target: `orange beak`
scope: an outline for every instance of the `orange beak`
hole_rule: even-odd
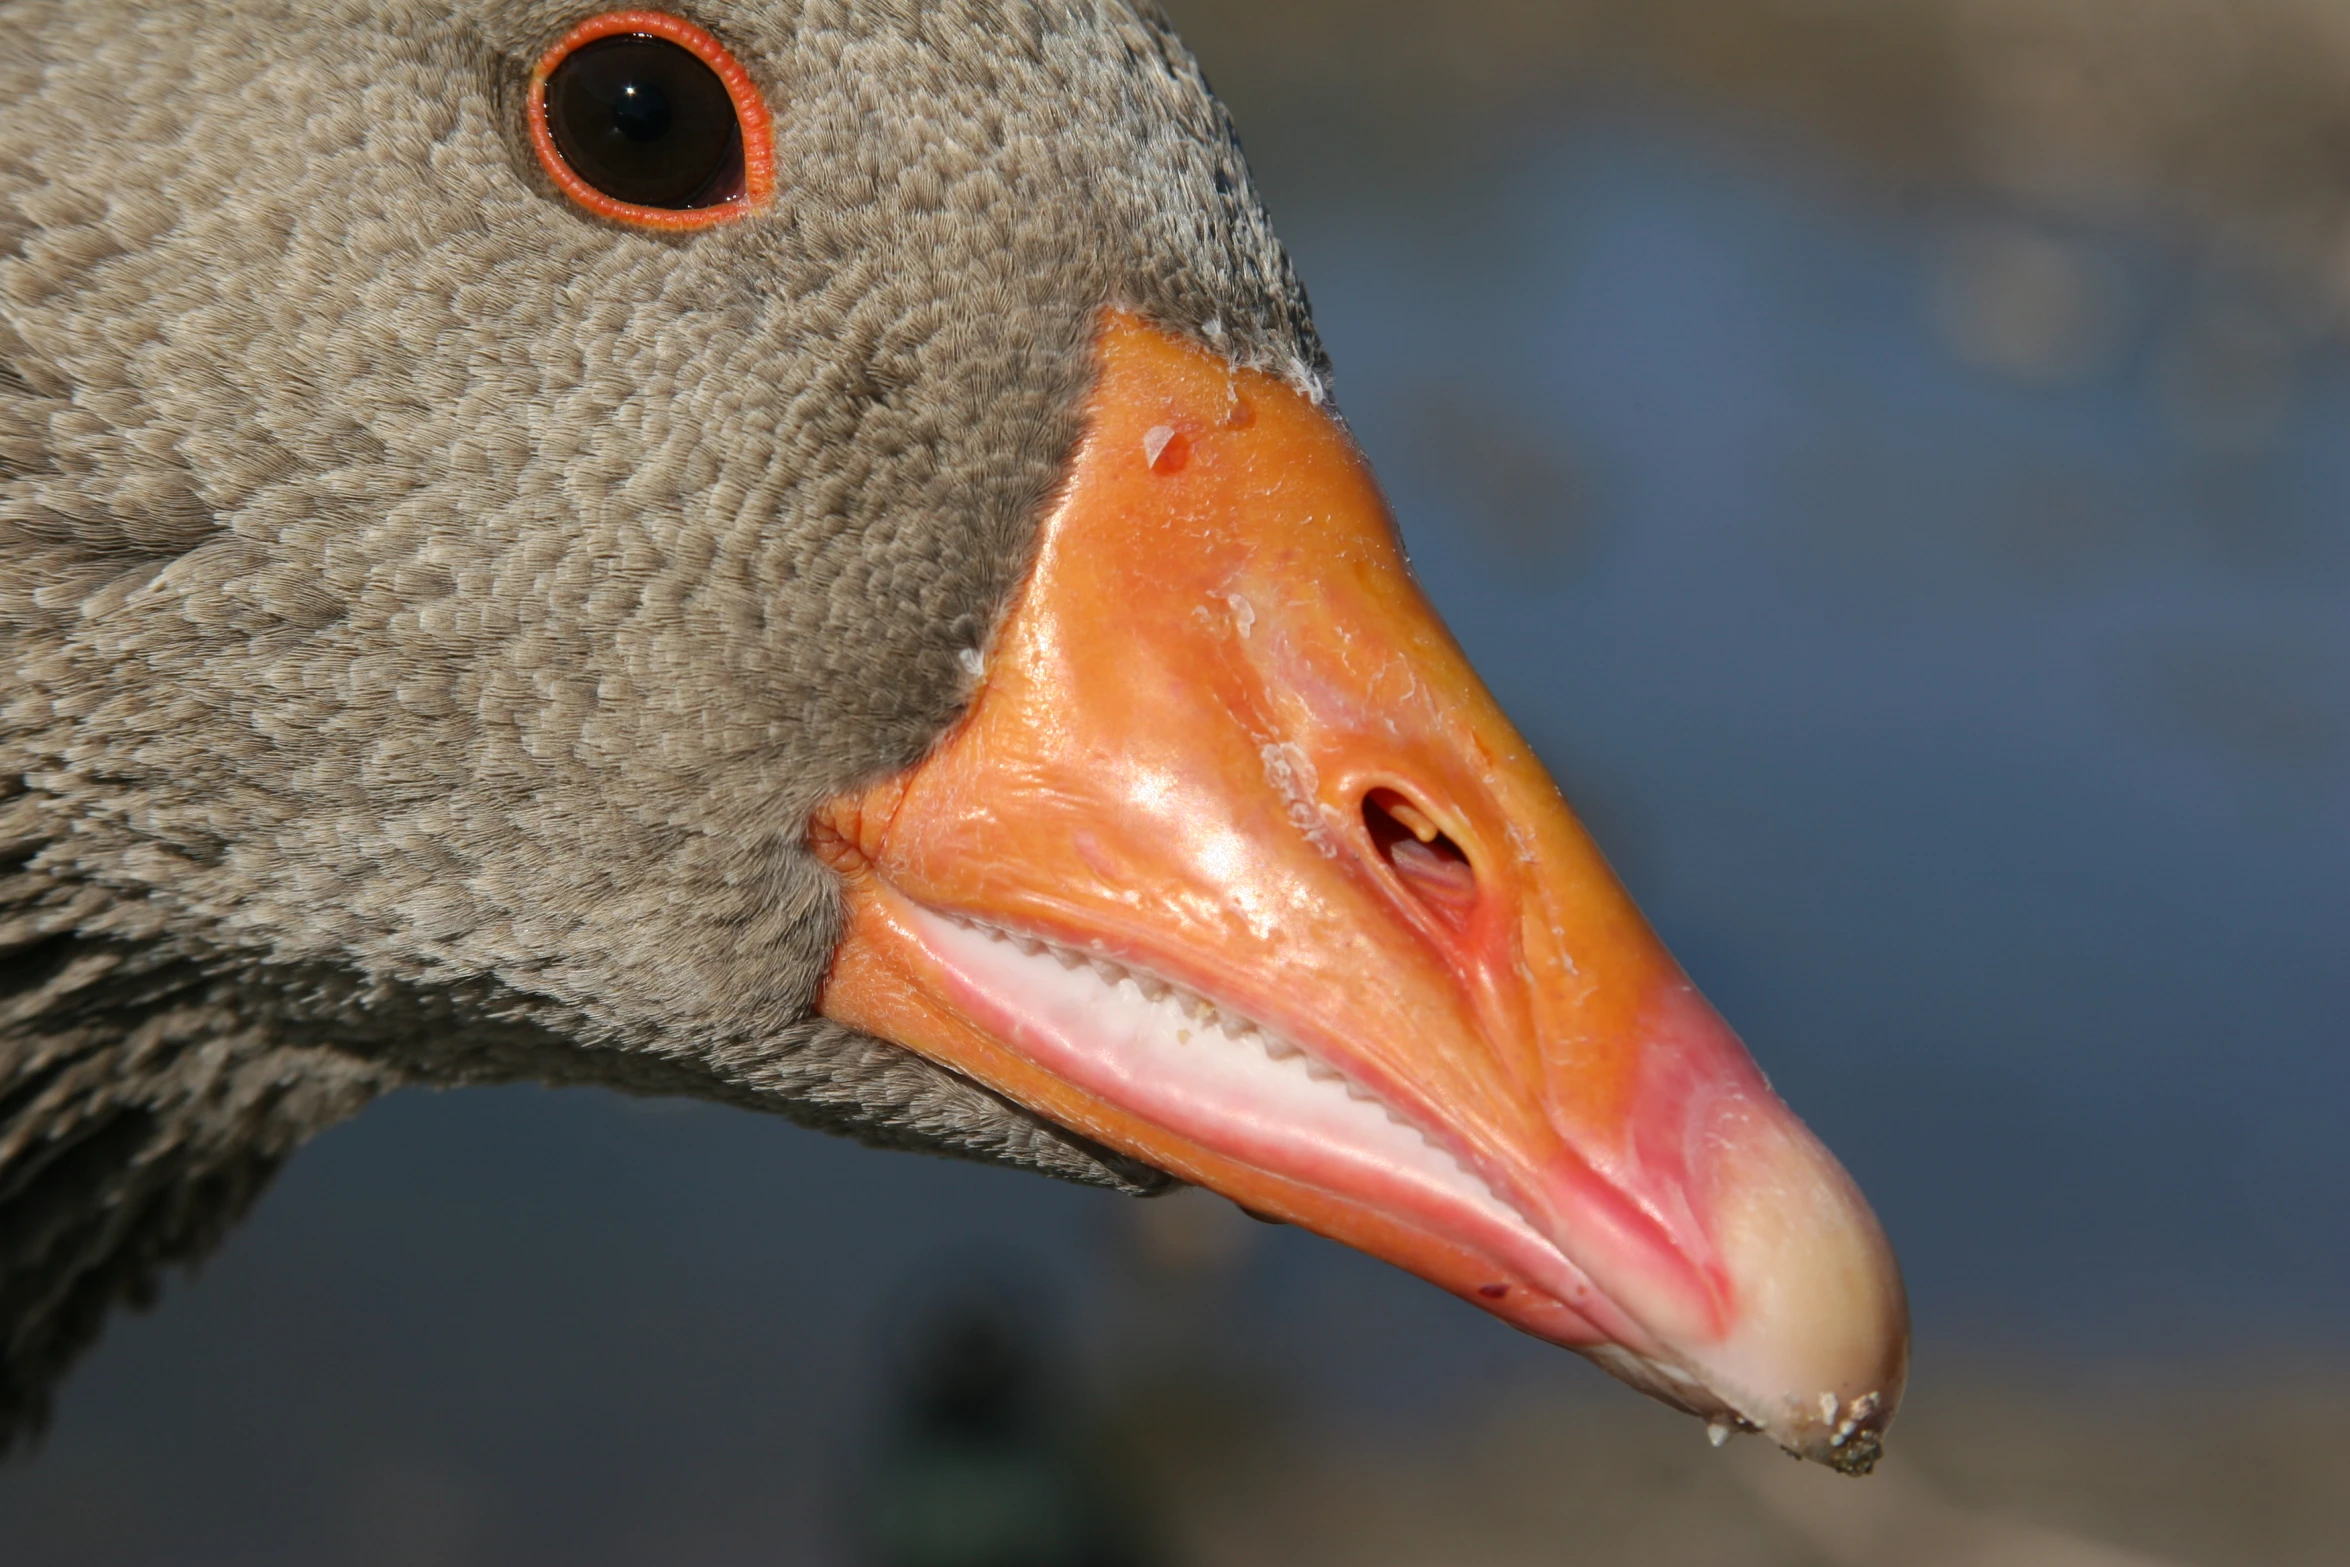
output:
[[[843,874],[850,918],[821,1002],[826,1014],[922,1052],[1056,1121],[1242,1204],[1378,1255],[1687,1409],[1851,1471],[1869,1467],[1906,1378],[1908,1312],[1883,1232],[1844,1172],[1770,1090],[1751,1058],[1666,952],[1418,590],[1376,485],[1344,428],[1292,387],[1116,314],[1104,325],[1089,427],[1022,589],[978,667],[968,716],[919,764],[817,814],[810,841]]]

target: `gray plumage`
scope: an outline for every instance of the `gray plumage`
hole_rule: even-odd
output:
[[[1315,390],[1326,373],[1302,297],[1254,196],[1225,116],[1162,21],[1103,0],[791,0],[678,6],[738,53],[776,113],[780,197],[764,216],[679,238],[590,218],[555,192],[523,142],[519,98],[531,62],[595,2],[172,5],[14,0],[0,14],[0,886],[0,1438],[38,1418],[50,1380],[108,1309],[208,1247],[298,1142],[394,1085],[537,1079],[722,1098],[879,1142],[1000,1160],[1137,1191],[1165,1181],[899,1049],[811,1015],[839,924],[837,887],[801,843],[814,804],[920,757],[968,697],[960,652],[983,642],[1023,567],[1038,514],[1076,437],[1098,311],[1122,303]]]

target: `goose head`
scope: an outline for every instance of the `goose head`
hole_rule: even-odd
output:
[[[1154,14],[1086,0],[717,0],[666,13],[525,0],[154,8],[33,1],[0,81],[0,842],[0,1213],[46,1216],[0,1250],[10,1311],[0,1403],[25,1411],[107,1302],[202,1246],[299,1139],[392,1085],[529,1078],[718,1097],[892,1145],[1005,1161],[1142,1192],[1187,1180],[1384,1257],[1684,1408],[1848,1470],[1868,1467],[1906,1373],[1899,1274],[1869,1208],[1679,971],[1412,582],[1383,499],[1333,405],[1326,357],[1220,107]]]

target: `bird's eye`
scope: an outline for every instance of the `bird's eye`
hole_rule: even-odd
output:
[[[656,229],[695,229],[739,217],[766,202],[774,183],[772,128],[764,102],[745,69],[717,39],[694,24],[661,11],[635,10],[604,13],[577,25],[549,50],[531,75],[527,109],[530,140],[549,175],[571,200],[605,218]]]

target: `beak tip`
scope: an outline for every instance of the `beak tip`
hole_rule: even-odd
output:
[[[1615,1289],[1646,1337],[1593,1357],[1622,1379],[1708,1421],[1715,1431],[1758,1430],[1792,1454],[1852,1475],[1873,1469],[1907,1381],[1910,1327],[1906,1290],[1889,1240],[1849,1174],[1793,1113],[1766,1092],[1725,1100],[1719,1115],[1699,1117],[1705,1149],[1690,1182],[1711,1241],[1715,1310],[1704,1323],[1654,1283],[1663,1275],[1612,1268],[1601,1284]]]
[[[1754,1153],[1767,1176],[1752,1186],[1758,1200],[1735,1203],[1724,1227],[1725,1257],[1741,1298],[1738,1320],[1722,1341],[1692,1356],[1702,1376],[1743,1418],[1792,1453],[1849,1474],[1867,1474],[1881,1454],[1884,1433],[1901,1401],[1908,1373],[1910,1325],[1905,1287],[1893,1251],[1878,1221],[1844,1170],[1791,1116]]]
[[[1795,1394],[1760,1398],[1730,1387],[1713,1372],[1686,1370],[1611,1344],[1585,1347],[1581,1352],[1620,1380],[1707,1422],[1709,1434],[1718,1446],[1733,1430],[1760,1433],[1791,1455],[1855,1477],[1870,1474],[1882,1457],[1885,1435],[1901,1400],[1907,1365],[1901,1365],[1880,1385],[1845,1397],[1826,1390],[1809,1399]]]
[[[1897,1377],[1881,1389],[1873,1389],[1846,1399],[1825,1391],[1811,1405],[1794,1395],[1781,1400],[1775,1418],[1760,1423],[1760,1428],[1792,1456],[1813,1461],[1852,1477],[1870,1474],[1882,1456],[1886,1432],[1901,1400],[1901,1380]]]

